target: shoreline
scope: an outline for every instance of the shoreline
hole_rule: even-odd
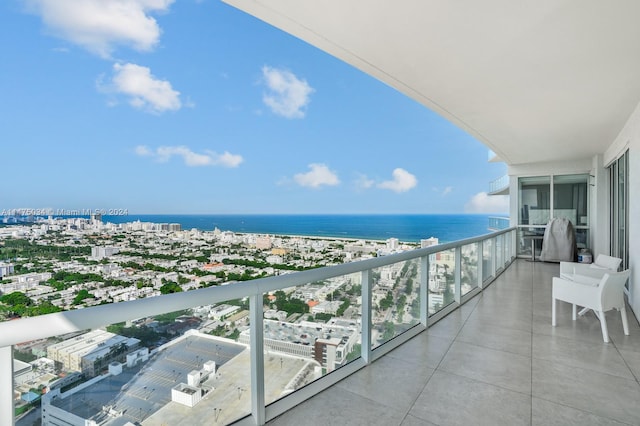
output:
[[[486,214],[382,214],[352,215],[348,214],[300,215],[286,215],[144,215],[96,216],[101,225],[95,223],[96,217],[82,216],[52,216],[51,219],[40,217],[27,221],[15,223],[0,223],[3,227],[17,225],[29,226],[33,225],[62,224],[66,221],[81,221],[85,223],[91,222],[98,232],[104,226],[121,226],[125,224],[142,224],[143,229],[148,229],[148,224],[177,227],[183,230],[197,229],[203,232],[209,232],[218,229],[240,234],[274,235],[289,238],[301,237],[328,240],[355,241],[362,240],[375,242],[386,241],[393,237],[405,244],[420,244],[421,240],[436,237],[442,242],[455,241],[485,234],[489,231],[490,215]]]

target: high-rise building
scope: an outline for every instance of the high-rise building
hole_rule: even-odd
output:
[[[421,248],[424,248],[436,245],[440,244],[439,243],[439,239],[435,237],[431,237],[429,238],[420,240],[420,244]]]

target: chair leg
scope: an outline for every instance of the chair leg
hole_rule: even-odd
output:
[[[552,326],[556,327],[556,299],[554,298],[552,298]]]
[[[574,303],[572,306],[572,318],[574,322],[577,318],[577,307]]]
[[[625,335],[629,335],[629,331],[628,320],[626,310],[626,306],[625,308],[624,304],[620,310],[623,327],[624,333]]]
[[[609,342],[609,339],[607,326],[606,319],[604,311],[599,311],[599,315],[598,316],[600,320],[603,338],[604,342],[607,343]]]

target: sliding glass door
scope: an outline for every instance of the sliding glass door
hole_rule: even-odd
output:
[[[629,221],[628,212],[628,200],[629,188],[628,184],[629,166],[629,150],[616,160],[609,166],[610,188],[610,231],[611,255],[622,259],[621,269],[627,269],[629,264],[629,246],[628,225]]]

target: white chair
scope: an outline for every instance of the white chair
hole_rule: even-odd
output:
[[[581,282],[576,279],[580,276],[574,276],[574,280],[569,280],[559,277],[554,277],[552,285],[552,326],[556,326],[556,299],[573,304],[573,320],[576,320],[576,305],[585,307],[587,309],[592,309],[600,321],[604,343],[609,341],[608,331],[605,316],[605,312],[615,308],[620,311],[625,335],[629,335],[628,321],[626,313],[623,288],[629,276],[630,270],[620,272],[607,271],[596,285],[589,282]]]
[[[560,277],[565,279],[595,286],[599,283],[606,272],[617,272],[622,259],[606,255],[599,254],[594,262],[590,264],[571,262],[560,262]],[[589,308],[584,308],[577,315],[582,316],[590,310]],[[573,305],[573,320],[576,320],[576,305]]]
[[[587,277],[601,279],[604,274],[609,271],[617,272],[622,260],[618,258],[606,255],[599,254],[596,259],[592,264],[588,264],[572,262],[560,262],[560,278],[573,279],[574,274],[583,277]]]

